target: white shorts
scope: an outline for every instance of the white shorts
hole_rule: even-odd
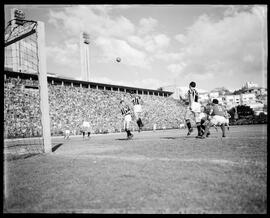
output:
[[[132,119],[130,114],[129,114],[125,116],[124,119],[125,122],[130,122]]]
[[[210,120],[210,122],[214,125],[218,126],[224,124],[228,123],[227,122],[227,119],[225,117],[217,115],[214,115]]]
[[[134,111],[135,113],[139,113],[142,112],[142,108],[141,105],[134,105]]]
[[[70,130],[65,130],[66,135],[67,134],[70,134]]]
[[[197,102],[193,102],[192,105],[191,110],[196,113],[200,113],[201,111],[201,104]]]
[[[199,120],[206,119],[207,115],[206,114],[201,112],[198,116],[198,118]]]

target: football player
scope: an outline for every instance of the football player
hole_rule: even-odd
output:
[[[188,110],[189,110],[193,113],[196,124],[198,131],[198,136],[200,133],[200,123],[199,114],[201,110],[201,106],[199,102],[198,103],[199,96],[197,90],[194,88],[196,87],[196,83],[192,81],[189,85],[189,89],[187,94],[188,96],[188,101],[189,105]],[[187,135],[191,135],[190,134],[193,130],[192,126],[189,130]],[[189,127],[190,126],[187,122],[187,126]]]
[[[127,133],[127,139],[132,139],[133,135],[130,131],[130,123],[132,119],[131,118],[131,112],[130,107],[123,101],[125,100],[121,100],[120,103],[121,112],[124,117],[124,128]]]
[[[138,125],[139,129],[138,131],[140,132],[141,131],[143,126],[144,126],[141,119],[142,108],[141,103],[142,105],[142,100],[140,96],[134,95],[132,93],[132,101],[134,108],[134,113],[137,125]]]
[[[220,126],[222,131],[222,137],[226,137],[225,132],[225,126],[227,122],[227,120],[225,117],[225,113],[226,111],[224,107],[220,104],[219,103],[217,99],[213,99],[212,103],[213,103],[209,113],[210,117],[209,118],[209,122],[206,126],[204,133],[200,138],[204,139],[209,130],[211,126]]]
[[[201,107],[201,111],[198,116],[200,121],[200,125],[197,126],[198,130],[198,136],[195,137],[198,138],[202,136],[205,130],[205,126],[207,125],[208,116],[206,112],[206,107],[202,105]],[[207,138],[210,134],[210,131],[208,131],[208,134],[207,132],[206,136]]]

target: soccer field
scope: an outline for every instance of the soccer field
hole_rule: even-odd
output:
[[[195,139],[196,132],[186,137],[187,130],[162,130],[158,131],[134,132],[133,140],[126,140],[126,134],[122,133],[103,135],[94,135],[89,139],[83,139],[82,136],[72,137],[69,141],[62,138],[54,138],[52,143],[57,144],[53,153],[37,155],[24,159],[19,159],[5,162],[5,169],[4,212],[67,213],[188,213],[196,214],[209,213],[260,213],[265,214],[267,210],[267,125],[251,125],[249,126],[231,126],[226,138],[221,138],[221,130],[211,129],[211,135],[206,139]]]

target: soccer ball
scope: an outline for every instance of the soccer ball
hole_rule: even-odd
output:
[[[118,56],[116,59],[117,62],[120,62],[121,60],[120,56],[119,58]]]

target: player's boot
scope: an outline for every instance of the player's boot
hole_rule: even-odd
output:
[[[130,133],[130,136],[129,134],[128,139],[132,139],[133,138],[133,134]]]
[[[200,139],[204,139],[209,136],[206,135],[208,135],[210,126],[206,126],[205,129],[204,133],[200,138]]]

